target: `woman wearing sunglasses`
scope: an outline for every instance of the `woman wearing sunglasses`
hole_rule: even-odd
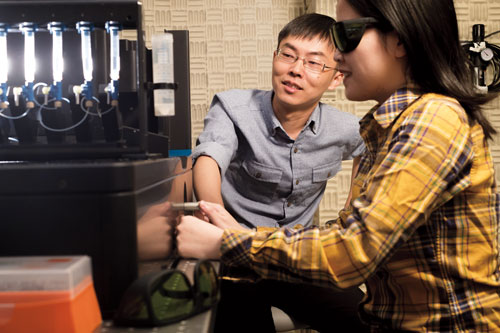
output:
[[[500,296],[498,199],[492,161],[487,142],[495,132],[480,107],[494,96],[477,94],[472,71],[461,48],[453,0],[339,0],[337,4],[337,22],[332,32],[337,49],[335,59],[344,76],[345,96],[354,101],[374,100],[379,103],[360,121],[360,131],[368,150],[362,158],[356,179],[351,213],[330,228],[298,230],[267,230],[245,231],[236,229],[230,216],[217,205],[202,202],[201,206],[213,225],[186,216],[178,228],[179,252],[186,256],[220,258],[224,264],[250,267],[263,278],[300,282],[343,288],[366,283],[368,292],[360,305],[360,316],[375,331],[487,332],[500,330]]]

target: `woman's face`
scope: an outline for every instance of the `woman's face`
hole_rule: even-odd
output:
[[[356,101],[375,100],[382,104],[396,90],[406,84],[405,74],[406,58],[406,53],[395,32],[383,34],[372,26],[368,26],[358,46],[352,51],[345,53],[336,50],[334,58],[338,63],[339,71],[344,74],[345,95],[350,100]],[[336,11],[338,22],[351,19],[360,18],[361,16],[349,3],[347,0],[338,0]]]

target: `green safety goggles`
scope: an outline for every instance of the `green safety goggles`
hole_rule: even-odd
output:
[[[342,21],[334,23],[331,29],[331,34],[334,41],[336,47],[339,51],[343,53],[347,53],[353,51],[357,47],[361,40],[366,29],[370,25],[378,24],[378,20],[372,17],[364,17],[355,19]]]
[[[192,285],[184,273],[176,269],[172,269],[151,273],[143,276],[138,279],[128,288],[123,297],[114,319],[114,324],[118,326],[147,327],[160,326],[180,321],[211,308],[219,301],[219,283],[217,273],[210,261],[202,260],[196,264],[194,271],[194,284]]]

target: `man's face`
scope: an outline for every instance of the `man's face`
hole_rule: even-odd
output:
[[[333,88],[332,83],[335,76],[341,74],[336,74],[336,70],[328,70],[317,73],[310,70],[304,67],[303,58],[324,64],[329,67],[336,68],[336,64],[333,59],[334,53],[334,47],[325,40],[315,37],[311,39],[306,39],[294,36],[288,36],[282,40],[278,48],[287,52],[285,53],[300,57],[293,63],[288,63],[280,60],[275,50],[273,59],[272,80],[273,89],[275,93],[273,101],[273,106],[286,110],[294,111],[299,110],[308,110],[317,104],[325,91],[329,88]]]

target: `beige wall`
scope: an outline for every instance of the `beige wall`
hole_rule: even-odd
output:
[[[214,93],[231,88],[250,88],[271,89],[270,71],[273,51],[276,46],[277,33],[291,19],[305,12],[318,12],[335,17],[335,0],[143,0],[147,42],[152,33],[161,32],[165,29],[186,29],[190,30],[192,124],[193,142],[203,129],[203,120]],[[486,34],[500,29],[500,0],[455,0],[461,37],[464,40],[471,40],[471,24],[480,23],[486,24]],[[338,210],[344,205],[349,186],[351,162],[346,162],[341,172],[328,183],[326,192],[320,207],[320,222],[337,217]],[[370,102],[358,103],[346,101],[342,87],[325,95],[323,101],[351,113],[361,116],[374,104]],[[491,103],[492,110],[489,114],[496,128],[500,130],[500,98]],[[497,137],[491,148],[496,163],[497,179],[500,180],[500,141]],[[500,34],[487,41],[500,45]]]

